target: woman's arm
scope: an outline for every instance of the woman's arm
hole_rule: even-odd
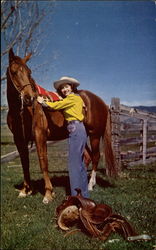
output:
[[[74,98],[71,96],[69,96],[61,100],[53,102],[45,101],[44,98],[39,96],[38,98],[37,96],[37,101],[45,107],[49,107],[55,110],[57,110],[67,108],[73,106],[74,102]]]

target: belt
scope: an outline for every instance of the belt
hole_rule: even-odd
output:
[[[75,120],[70,120],[72,121],[68,121],[67,120],[68,124],[77,123],[81,123],[83,121]]]

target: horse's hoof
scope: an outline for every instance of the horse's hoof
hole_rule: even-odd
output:
[[[30,190],[30,191],[26,193],[25,191],[21,190],[18,196],[19,198],[23,198],[27,196],[30,196],[32,194],[32,190]]]
[[[47,197],[49,198],[45,197],[43,199],[43,203],[46,204],[50,204],[48,203],[52,202],[53,198],[51,197],[52,198]]]
[[[52,198],[53,200],[56,196],[55,192],[52,192]]]
[[[21,191],[18,196],[18,198],[23,198],[27,196],[26,193],[25,193]]]
[[[92,182],[91,181],[88,185],[88,191],[93,191],[93,188],[95,184]]]
[[[52,194],[44,197],[43,199],[43,203],[46,204],[51,203],[49,202],[53,202],[51,201],[55,198],[55,194],[53,191]]]
[[[93,191],[93,187],[92,186],[88,186],[88,191]]]
[[[49,203],[49,199],[46,197],[44,197],[42,202],[45,204],[48,204]]]

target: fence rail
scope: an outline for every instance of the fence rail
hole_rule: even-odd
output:
[[[115,156],[118,166],[119,171],[121,170],[122,164],[125,160],[133,162],[134,160],[142,158],[142,163],[145,164],[148,157],[156,157],[156,113],[149,112],[130,107],[120,104],[120,98],[112,98],[111,104],[110,106],[112,126],[112,142],[114,150]],[[123,145],[127,146],[128,145],[136,145],[140,148],[138,152],[133,149],[133,151],[129,150],[122,152],[120,148],[124,146]],[[126,137],[126,132],[135,132],[139,135],[134,137],[134,135]],[[131,123],[125,123],[126,117],[129,121],[132,119]],[[137,125],[134,120],[138,119]],[[152,144],[152,146],[148,147],[149,144]]]
[[[110,107],[112,127],[112,142],[115,154],[115,156],[118,166],[118,171],[120,171],[122,167],[122,164],[128,164],[137,160],[138,163],[143,162],[141,163],[146,164],[147,160],[152,157],[156,157],[156,113],[149,112],[130,107],[120,104],[120,98],[112,98]],[[4,156],[2,156],[1,159],[2,162],[8,161],[8,159],[12,159],[12,157],[18,157],[18,152],[16,151]],[[6,123],[6,109],[2,114],[2,119],[1,123]],[[134,150],[128,149],[123,151],[123,147],[133,147],[131,146],[137,147],[139,151],[132,149]],[[137,122],[129,122],[129,119],[137,119]],[[30,151],[35,149],[31,148]],[[137,133],[137,135],[133,136]],[[131,134],[131,136],[128,135]],[[128,123],[127,121],[128,118]]]

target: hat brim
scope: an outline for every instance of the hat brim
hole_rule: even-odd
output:
[[[66,84],[64,83],[75,85],[73,86],[77,87],[81,84],[80,83],[68,80],[64,79],[63,80],[59,80],[54,82],[54,87],[57,91],[59,89],[61,85]]]

